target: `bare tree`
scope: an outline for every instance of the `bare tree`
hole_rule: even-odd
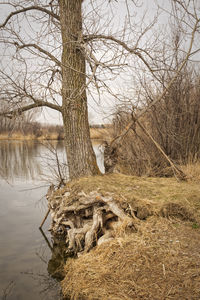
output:
[[[157,81],[157,72],[160,68],[156,68],[155,61],[159,61],[162,57],[161,53],[156,52],[156,48],[161,41],[156,31],[150,33],[157,20],[157,15],[147,23],[144,16],[134,14],[141,1],[126,0],[123,4],[122,23],[118,24],[112,18],[120,4],[119,2],[94,0],[88,1],[79,0],[25,1],[11,0],[1,4],[10,6],[10,12],[0,26],[0,41],[4,46],[2,53],[4,57],[2,61],[0,76],[1,91],[0,96],[8,102],[9,108],[0,114],[9,117],[14,117],[34,108],[47,107],[62,113],[65,135],[65,142],[70,179],[82,176],[100,174],[90,139],[87,102],[87,92],[94,98],[101,95],[105,89],[113,96],[120,101],[120,97],[112,87],[112,81],[124,71],[128,72],[131,68],[136,66],[139,60],[142,64],[142,70],[148,71]],[[197,1],[195,0],[192,5],[189,0],[186,6],[184,1],[175,1],[169,2],[176,4],[180,10],[180,14],[175,10],[170,12],[182,23],[186,22],[189,26],[188,35],[191,34],[191,41],[190,48],[183,62],[187,61],[193,51],[193,44],[194,36],[199,28],[199,18],[197,14]],[[191,18],[191,23],[184,16],[184,14]]]

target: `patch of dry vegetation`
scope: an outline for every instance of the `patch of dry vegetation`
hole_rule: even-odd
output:
[[[12,132],[6,132],[0,133],[0,140],[53,140],[63,140],[64,138],[64,134],[63,127],[58,125],[45,125],[37,124],[37,126],[36,130],[34,130],[34,126],[29,125],[30,129],[29,127],[28,133],[26,132],[15,131],[11,133]],[[91,139],[96,140],[111,140],[112,128],[90,128],[90,133]]]
[[[178,182],[173,178],[151,178],[130,176],[119,174],[108,175],[84,178],[70,183],[61,190],[56,191],[57,195],[70,191],[71,202],[83,190],[86,194],[96,190],[102,195],[113,193],[115,200],[124,205],[130,208],[135,215],[134,223],[137,227],[137,232],[128,232],[123,226],[116,233],[115,239],[106,242],[92,249],[89,253],[85,253],[76,259],[69,259],[66,264],[65,269],[66,276],[62,283],[64,295],[70,299],[100,299],[104,300],[137,299],[200,299],[200,257],[199,253],[200,243],[199,235],[200,231],[199,225],[200,211],[200,186],[196,181],[184,182]]]
[[[62,284],[64,293],[72,299],[110,299],[108,300],[137,299],[199,299],[200,294],[200,263],[199,248],[200,244],[199,235],[200,231],[192,229],[193,228],[181,222],[173,222],[167,219],[152,217],[140,224],[138,232],[131,235],[125,235],[115,240],[98,247],[87,254],[82,256],[76,260],[71,260],[67,262],[65,270],[66,276]]]
[[[57,125],[49,125],[41,124],[37,122],[28,122],[25,124],[23,124],[23,128],[17,129],[13,129],[2,131],[0,127],[0,140],[60,140],[64,139],[64,137],[63,126]]]
[[[91,139],[100,140],[110,140],[111,138],[111,136],[112,128],[90,128],[90,133]]]
[[[189,163],[185,165],[181,166],[181,168],[185,174],[186,174],[188,179],[192,181],[199,182],[200,182],[200,162],[198,161],[194,163]]]
[[[11,135],[5,134],[0,134],[0,140],[20,140],[24,141],[35,140],[58,140],[58,134],[54,132],[55,133],[40,135],[42,136],[36,136],[33,134],[29,134],[23,135],[23,134],[19,132],[19,133],[16,132]]]
[[[110,145],[108,153],[112,163],[109,167],[129,175],[134,175],[141,176],[146,175],[150,176],[167,177],[174,175],[174,166],[186,165],[190,162],[194,163],[200,159],[200,132],[199,128],[200,120],[200,100],[199,102],[200,93],[199,84],[200,80],[199,75],[188,64],[178,76],[175,82],[169,87],[168,91],[156,105],[151,105],[153,101],[157,101],[160,96],[150,84],[144,84],[142,88],[141,97],[142,102],[137,107],[131,108],[122,104],[122,108],[118,106],[113,119],[113,141]],[[172,70],[166,73],[160,72],[160,81],[166,87],[174,76],[174,72]],[[176,50],[173,55],[177,58]],[[146,114],[141,112],[146,109]],[[179,64],[177,59],[177,65],[177,69]],[[125,130],[129,128],[129,132]]]
[[[174,178],[159,178],[143,177],[131,176],[120,174],[111,174],[107,175],[82,178],[76,181],[73,181],[67,184],[67,186],[62,189],[58,190],[56,193],[60,194],[66,191],[71,190],[71,198],[75,197],[79,192],[84,191],[86,194],[92,191],[97,190],[103,195],[107,193],[114,193],[121,201],[125,201],[134,206],[135,202],[145,204],[142,202],[149,203],[152,207],[152,201],[157,209],[161,208],[165,204],[171,202],[176,203],[180,203],[183,205],[191,207],[200,208],[200,185],[196,182],[192,182],[178,181]]]

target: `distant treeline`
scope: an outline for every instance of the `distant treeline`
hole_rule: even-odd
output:
[[[64,129],[62,125],[47,124],[43,124],[36,121],[30,120],[29,122],[28,117],[20,117],[13,119],[5,118],[1,117],[0,120],[0,134],[1,138],[20,139],[24,139],[22,138],[29,139],[52,139],[63,140],[64,138]],[[104,129],[109,127],[111,125],[103,124],[97,124],[89,126],[92,129]],[[97,134],[97,132],[94,133]]]
[[[57,139],[59,140],[64,139],[64,133],[63,126],[61,125],[54,125],[42,124],[36,121],[30,121],[17,118],[14,120],[12,120],[4,118],[0,118],[0,135],[5,137],[12,138],[34,138],[38,139],[42,138],[49,139]]]

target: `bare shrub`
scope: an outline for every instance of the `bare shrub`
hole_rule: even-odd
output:
[[[177,164],[185,164],[194,162],[200,159],[200,155],[199,151],[200,145],[200,101],[199,76],[193,76],[193,72],[185,70],[180,75],[174,84],[163,98],[157,105],[152,107],[141,120],[142,123],[156,142],[160,145],[161,148],[171,160]],[[114,170],[130,174],[153,176],[169,176],[173,175],[173,171],[167,161],[137,123],[127,133],[116,152],[117,162]],[[114,133],[114,137],[118,135],[130,122],[132,117],[132,113],[123,109],[123,112],[119,109],[115,114],[113,121]],[[147,96],[146,101],[147,106],[152,100],[152,92],[151,98]],[[148,89],[146,86],[146,95],[150,95]],[[138,110],[133,113],[137,116]],[[155,93],[154,97],[158,97]]]
[[[199,76],[193,79],[192,71],[188,72],[181,74],[176,82],[169,91],[160,104],[153,108],[148,115],[151,131],[154,137],[162,147],[166,154],[176,161],[185,164],[189,161],[195,161],[200,158],[199,150],[200,146],[200,90],[199,86],[200,80]]]
[[[156,148],[149,139],[141,130],[136,123],[135,127],[125,135],[123,141],[117,149],[116,157],[117,156],[116,162],[115,171],[120,172],[127,174],[134,174],[138,176],[146,175],[149,176],[171,176],[172,172],[169,167],[168,164]],[[131,113],[119,113],[119,111],[113,121],[115,134],[117,135],[120,130],[121,130],[131,117]]]

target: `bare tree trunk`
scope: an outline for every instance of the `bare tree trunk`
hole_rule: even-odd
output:
[[[63,79],[62,88],[63,106],[62,111],[65,135],[67,158],[68,162],[70,179],[90,175],[95,175],[100,173],[96,162],[96,158],[91,144],[88,119],[86,88],[85,62],[85,58],[80,45],[80,40],[82,33],[82,17],[81,10],[82,0],[78,0],[74,1],[70,0],[59,0],[60,10],[60,20],[63,46],[62,61],[62,75]]]

